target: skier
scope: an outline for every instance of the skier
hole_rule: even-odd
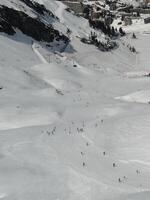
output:
[[[68,27],[67,29],[67,32],[66,33],[68,36],[69,37],[71,33],[71,31]]]
[[[118,180],[120,184],[122,182],[120,178]]]
[[[113,163],[113,167],[116,167],[116,165],[117,164]]]

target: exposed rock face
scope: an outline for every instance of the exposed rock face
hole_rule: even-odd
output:
[[[1,17],[1,13],[0,14],[0,32],[4,32],[10,35],[16,34],[15,33],[15,32],[11,25]],[[0,12],[1,12],[1,8],[0,7]]]
[[[16,33],[15,29],[18,29],[28,36],[32,37],[33,38],[38,41],[51,42],[55,39],[56,41],[62,40],[66,42],[68,41],[68,38],[64,35],[60,34],[58,30],[55,30],[51,24],[47,25],[45,24],[37,18],[33,18],[29,16],[25,13],[21,11],[15,10],[13,8],[9,8],[5,6],[1,6],[0,9],[0,32],[4,32],[10,35],[12,35]],[[54,15],[44,7],[44,6],[34,2],[34,3],[29,0],[20,0],[23,2],[33,9],[40,15],[48,14],[50,16],[54,17]]]

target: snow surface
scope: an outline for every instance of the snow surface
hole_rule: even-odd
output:
[[[150,78],[143,75],[149,71],[150,63],[149,57],[150,25],[141,25],[138,30],[134,24],[127,31],[128,35],[120,40],[120,47],[114,51],[105,53],[100,51],[93,46],[81,43],[79,37],[90,32],[87,21],[66,12],[61,2],[44,0],[39,2],[44,4],[58,16],[63,24],[59,26],[71,28],[71,45],[62,53],[49,51],[42,43],[38,43],[18,32],[15,36],[9,37],[4,34],[0,34],[0,141],[0,199],[9,200],[102,200],[148,200],[150,196],[150,106]],[[127,47],[128,43],[135,46],[139,54],[132,54]],[[135,27],[137,39],[132,39],[132,33]]]
[[[133,5],[134,7],[138,7],[142,1],[143,0],[119,0],[120,3],[123,3],[129,5]]]

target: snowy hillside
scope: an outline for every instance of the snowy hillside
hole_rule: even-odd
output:
[[[61,46],[62,46],[64,42],[64,46],[69,43],[69,38],[59,30],[55,29],[53,25],[54,22],[58,22],[58,18],[49,10],[43,5],[33,1],[29,0],[22,0],[4,1],[2,0],[0,10],[0,32],[3,32],[8,34],[9,35],[13,35],[19,31],[28,36],[29,36],[38,41],[47,42],[54,42]]]
[[[126,36],[117,40],[119,47],[110,52],[102,52],[93,45],[85,44],[79,40],[83,37],[88,36],[93,29],[89,27],[87,20],[73,15],[65,10],[66,6],[59,1],[47,0],[35,0],[46,8],[43,15],[22,0],[0,0],[1,8],[4,6],[24,13],[34,19],[38,19],[42,24],[51,23],[52,30],[57,30],[62,39],[51,42],[39,41],[32,37],[25,34],[19,29],[13,26],[14,34],[10,35],[3,32],[0,33],[0,156],[0,199],[5,200],[149,200],[150,196],[150,113],[150,80],[149,73],[150,62],[149,58],[150,24],[134,24],[130,27],[126,27]],[[130,52],[128,46],[129,44],[135,47],[138,53]],[[105,35],[98,31],[100,41],[105,40]],[[131,38],[134,30],[137,39]],[[70,39],[67,44],[63,41],[66,37]],[[53,14],[47,16],[46,11]],[[65,34],[69,28],[70,34]]]

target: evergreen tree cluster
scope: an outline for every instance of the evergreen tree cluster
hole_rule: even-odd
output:
[[[116,46],[117,48],[117,43],[113,41],[112,41],[109,39],[106,40],[106,42],[99,41],[99,40],[96,33],[95,32],[91,32],[90,36],[89,37],[89,38],[93,44],[97,47],[102,51],[109,51],[115,48]]]
[[[123,27],[118,28],[120,29],[118,30],[112,26],[112,27],[108,25],[104,22],[99,20],[93,20],[89,19],[89,23],[92,28],[94,29],[98,29],[102,31],[102,32],[110,37],[124,36],[125,35],[125,31],[121,28]]]

